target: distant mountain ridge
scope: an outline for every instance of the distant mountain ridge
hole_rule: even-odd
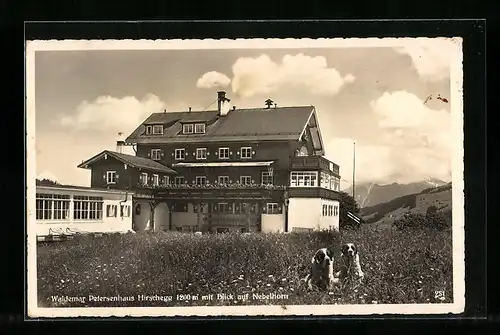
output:
[[[373,183],[363,183],[355,186],[355,198],[361,208],[368,207],[387,202],[393,199],[407,195],[418,193],[430,188],[443,186],[447,184],[446,182],[438,179],[431,178],[423,181],[406,184],[393,183],[391,184],[381,185]],[[352,186],[345,190],[348,194],[352,194]]]
[[[440,186],[428,188],[418,193],[411,194],[396,198],[384,203],[379,204],[361,209],[361,214],[366,223],[385,222],[392,222],[408,212],[413,213],[425,214],[430,207],[434,207],[437,212],[450,212],[452,208],[452,186],[451,182]]]

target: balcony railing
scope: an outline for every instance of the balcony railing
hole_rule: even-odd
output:
[[[291,158],[290,167],[295,170],[301,170],[299,169],[308,170],[318,170],[329,171],[334,174],[339,175],[339,166],[336,164],[321,156],[297,156]]]
[[[250,184],[246,185],[238,184],[211,184],[197,185],[181,184],[177,185],[175,184],[155,186],[149,185],[138,184],[138,190],[142,191],[141,193],[147,192],[155,195],[155,197],[160,197],[166,199],[224,199],[228,198],[241,199],[271,199],[279,201],[283,199],[286,186],[276,185],[270,185]]]
[[[318,187],[290,187],[288,191],[288,196],[292,198],[294,197],[307,198],[321,198],[333,200],[339,200],[339,192],[324,188]]]
[[[285,190],[286,186],[279,185],[265,184],[241,184],[237,183],[217,184],[166,184],[154,186],[149,184],[138,183],[138,188],[145,188],[155,190],[183,189],[253,189],[276,190]]]

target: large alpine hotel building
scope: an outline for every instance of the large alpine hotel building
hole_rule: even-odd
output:
[[[91,170],[91,187],[37,187],[37,219],[38,235],[48,235],[51,227],[84,231],[124,231],[129,230],[226,232],[230,231],[249,232],[255,231],[278,232],[339,228],[339,199],[340,183],[339,166],[324,158],[324,148],[315,109],[311,106],[279,107],[270,100],[261,108],[241,109],[231,106],[224,92],[218,92],[217,110],[153,113],[126,138],[118,141],[116,152],[106,150],[81,163],[78,167]],[[136,154],[131,155],[123,153],[125,146],[132,146]]]

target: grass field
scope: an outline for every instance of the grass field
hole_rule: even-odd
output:
[[[105,236],[98,238],[82,237],[64,242],[40,243],[37,250],[38,268],[38,292],[39,306],[48,307],[175,306],[265,304],[285,305],[298,304],[349,304],[452,303],[452,244],[450,232],[440,232],[424,229],[402,232],[389,230],[363,229],[357,232],[296,234],[223,234],[198,236],[180,233],[143,233]],[[315,251],[321,247],[331,247],[335,254],[335,264],[339,263],[340,243],[356,242],[360,249],[360,261],[366,277],[362,285],[356,286],[348,283],[329,292],[308,291],[299,280],[307,274],[307,266]],[[445,297],[439,300],[435,298],[435,291],[445,291]]]

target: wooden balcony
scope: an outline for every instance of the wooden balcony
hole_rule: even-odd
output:
[[[290,187],[288,191],[288,196],[291,198],[295,197],[304,198],[320,198],[334,200],[340,200],[340,193],[332,190],[319,187]]]
[[[143,186],[138,186],[136,193],[143,194],[152,194],[156,199],[169,200],[219,200],[223,199],[254,200],[267,200],[280,201],[284,200],[284,194],[286,187],[282,186],[254,185],[230,185],[226,186],[212,185],[195,186],[179,185],[170,185],[166,186],[153,187]]]
[[[297,156],[291,158],[290,166],[291,170],[310,170],[330,172],[332,174],[339,176],[339,166],[332,162],[322,156]]]

